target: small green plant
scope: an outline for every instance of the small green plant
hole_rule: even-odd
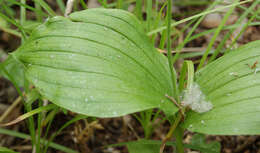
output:
[[[55,115],[62,108],[82,115],[76,117],[50,138],[49,142],[45,141],[46,136],[41,139],[41,128],[35,129],[33,118],[29,118],[29,123],[31,139],[39,153],[42,147],[45,153],[50,143],[61,130],[72,123],[87,116],[104,118],[111,117],[118,117],[129,114],[140,112],[140,116],[135,116],[145,129],[145,138],[149,138],[153,130],[151,126],[162,110],[165,115],[164,119],[169,121],[171,128],[163,141],[142,140],[125,143],[131,153],[148,152],[162,153],[166,145],[176,146],[179,153],[184,152],[184,147],[207,152],[219,152],[220,144],[206,144],[203,135],[196,135],[191,144],[183,144],[182,139],[184,130],[206,134],[219,135],[255,135],[260,134],[260,126],[259,109],[260,105],[259,92],[260,75],[257,61],[260,61],[260,41],[252,42],[237,49],[227,51],[225,55],[215,60],[215,58],[223,48],[223,44],[213,52],[208,64],[204,65],[218,34],[224,27],[226,20],[237,5],[248,1],[240,2],[236,1],[227,7],[229,11],[218,28],[213,30],[214,34],[195,72],[193,61],[185,61],[179,75],[172,66],[181,55],[180,52],[187,42],[193,39],[192,34],[205,15],[211,12],[213,7],[218,1],[214,2],[205,12],[172,24],[171,10],[172,2],[168,0],[163,7],[167,7],[167,15],[162,27],[158,27],[160,20],[161,10],[158,18],[152,18],[151,1],[147,0],[147,19],[145,27],[154,42],[156,32],[162,32],[161,45],[162,49],[167,39],[167,57],[158,52],[147,35],[141,22],[132,14],[124,10],[103,8],[89,9],[72,13],[67,17],[57,16],[43,1],[39,0],[39,5],[54,16],[49,18],[42,24],[33,29],[32,33],[27,37],[28,32],[21,27],[23,43],[15,52],[11,53],[6,61],[1,64],[2,73],[13,82],[25,102],[25,107],[28,112],[9,124],[12,124],[38,113],[38,119],[37,128],[42,126],[41,118],[46,114],[39,113],[50,109],[48,130]],[[189,20],[195,25],[183,42],[176,48],[177,54],[173,57],[171,53],[171,30],[173,26]],[[21,81],[9,69],[18,69],[14,67],[20,67],[19,75],[25,75],[25,79]],[[39,99],[39,108],[32,110],[31,105],[37,99]],[[23,96],[23,93],[19,90],[19,86],[23,86],[26,90],[26,100]],[[117,6],[123,9],[123,0],[118,0]],[[45,98],[54,104],[42,105]],[[255,1],[249,9],[253,9],[260,1]],[[176,142],[167,142],[174,134]],[[104,7],[108,7],[107,1],[100,1]],[[136,1],[138,6],[135,12],[139,12],[140,1]],[[66,12],[64,6],[60,3],[61,11]],[[28,7],[22,0],[20,6]],[[222,43],[231,35],[228,33]],[[29,84],[34,85],[34,89],[29,88]],[[43,15],[38,9],[39,18]],[[5,15],[0,14],[2,18],[8,19]],[[158,108],[155,113],[151,109]],[[195,22],[195,17],[201,17]],[[15,30],[11,33],[18,35]],[[15,24],[15,20],[9,20]],[[40,145],[45,143],[45,147]]]
[[[16,152],[4,147],[0,147],[0,153],[18,153]]]

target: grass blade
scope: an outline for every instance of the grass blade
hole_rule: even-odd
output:
[[[173,86],[173,94],[175,99],[179,102],[180,98],[179,100],[179,94],[177,86],[177,79],[175,71],[173,67],[173,60],[171,52],[171,23],[172,17],[171,13],[173,12],[171,12],[172,6],[172,1],[170,0],[168,0],[167,11],[167,49],[169,66],[171,73],[172,82]]]
[[[43,111],[47,111],[56,108],[54,107],[58,107],[56,105],[52,104],[46,106],[40,107],[31,111],[20,116],[14,120],[8,123],[2,124],[0,124],[0,126],[9,126],[17,123],[27,118]]]
[[[51,8],[45,1],[41,0],[34,0],[35,3],[39,3],[41,7],[43,7],[50,16],[56,16],[55,10],[54,12]]]
[[[2,128],[0,128],[0,133],[3,134],[16,137],[18,138],[30,140],[31,139],[29,135],[22,133],[6,129]],[[79,153],[76,151],[61,145],[51,142],[50,143],[50,147],[54,148],[54,149],[62,151],[68,153]],[[41,143],[44,144],[48,141],[47,140],[41,139]]]
[[[209,63],[211,62],[217,57],[221,50],[223,50],[223,48],[225,44],[226,41],[230,38],[232,34],[235,30],[235,28],[230,29],[229,31],[224,37],[211,57],[210,58],[208,62]],[[236,27],[242,26],[240,25],[241,23],[247,16],[250,12],[253,12],[253,10],[257,5],[259,2],[259,0],[256,1],[242,14],[236,22],[236,24],[235,22]],[[226,28],[227,28],[231,26],[227,26]],[[249,25],[252,23],[248,23]]]
[[[188,42],[189,39],[193,33],[197,28],[204,18],[206,16],[204,15],[199,18],[199,19],[192,28],[189,32],[188,35],[187,35],[182,43],[178,45],[176,51],[177,49],[177,52],[174,57],[173,62],[174,64],[175,62],[179,57],[180,52],[183,48]],[[220,1],[215,1],[213,4],[208,7],[206,11],[208,11],[215,7]]]
[[[253,1],[251,0],[246,0],[238,3],[234,3],[230,5],[223,7],[214,9],[209,11],[203,12],[198,14],[184,19],[173,23],[172,22],[171,27],[178,25],[182,23],[184,23],[191,20],[195,18],[197,18],[204,15],[219,11],[232,7],[247,3]],[[148,36],[149,34],[149,36],[155,33],[160,32],[168,28],[165,26],[158,28],[147,33]]]
[[[208,56],[209,52],[212,48],[217,37],[223,28],[229,16],[231,15],[235,8],[235,6],[231,7],[227,13],[225,15],[217,29],[214,34],[211,40],[210,41],[208,46],[202,58],[198,67],[198,69],[202,68],[202,67],[204,64]],[[239,1],[237,0],[236,0],[235,4],[236,3]]]
[[[64,0],[56,0],[58,6],[62,13],[63,15],[65,12],[65,5],[63,1]]]

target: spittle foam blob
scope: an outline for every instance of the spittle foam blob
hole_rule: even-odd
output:
[[[211,110],[213,107],[212,103],[210,101],[206,101],[206,97],[205,96],[200,89],[199,85],[197,83],[193,83],[193,84],[189,90],[184,91],[184,96],[183,100],[182,105],[190,108],[194,111],[199,113],[203,113]]]

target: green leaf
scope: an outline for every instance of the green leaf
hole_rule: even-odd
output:
[[[15,56],[26,66],[26,76],[35,86],[42,96],[48,99],[57,105],[72,111],[90,116],[103,117],[114,117],[145,110],[153,108],[159,108],[163,109],[165,113],[173,115],[177,110],[173,103],[166,98],[165,94],[173,95],[170,74],[167,59],[156,50],[153,46],[136,17],[126,11],[114,9],[91,9],[83,11],[72,13],[69,18],[59,17],[55,17],[50,19],[45,23],[34,30],[28,41],[15,52]]]
[[[24,85],[24,70],[22,64],[15,60],[12,56],[8,56],[6,60],[2,63],[0,63],[0,75],[1,75],[8,79],[9,80],[11,79],[6,75],[2,69],[2,67],[6,67],[5,68],[9,74],[13,77],[14,81],[16,82],[19,87],[23,87]]]
[[[192,145],[194,150],[197,150],[201,152],[202,153],[220,153],[221,149],[221,146],[219,142],[215,141],[210,143],[206,143],[205,136],[206,135],[200,134],[195,134],[195,136],[194,134],[192,138],[191,145]]]
[[[24,133],[22,133],[15,131],[2,128],[0,128],[0,134],[3,134],[19,138],[27,140],[31,140],[31,136]],[[56,152],[74,153],[79,153],[76,151],[61,145],[51,142],[50,141],[50,145],[48,145],[54,149],[58,150],[60,150]],[[48,143],[48,140],[44,139],[40,139],[40,143],[44,145]]]
[[[260,60],[260,41],[255,41],[237,49],[208,65],[200,71],[196,73],[196,81],[200,86],[202,91],[213,105],[213,109],[211,111],[201,114],[193,112],[188,112],[184,127],[185,127],[192,131],[209,134],[228,135],[235,135],[244,134],[251,135],[260,134],[260,99],[259,95],[260,87],[260,73],[259,71],[260,65],[256,63]]]
[[[40,22],[35,21],[31,20],[27,20],[24,24],[25,25],[23,25],[25,30],[27,30],[27,32],[30,32],[41,24]]]
[[[7,148],[3,147],[0,146],[0,153],[18,153]]]
[[[115,147],[124,146],[126,145],[130,153],[158,153],[162,142],[158,140],[153,140],[143,139],[139,139],[141,140],[126,142],[119,143],[117,144],[113,144],[106,147]],[[215,141],[208,144],[205,141],[205,136],[201,134],[197,134],[193,136],[191,144],[184,144],[184,147],[189,149],[201,151],[203,153],[220,153],[220,143]],[[176,147],[176,143],[173,141],[168,141],[165,146],[169,146]]]
[[[128,143],[127,142],[127,146],[129,153],[158,153],[160,149],[160,144],[158,144],[148,143],[151,141],[147,140],[137,140],[139,141],[135,141]]]
[[[1,16],[0,19],[0,28],[7,28],[9,26],[7,21],[5,21]]]

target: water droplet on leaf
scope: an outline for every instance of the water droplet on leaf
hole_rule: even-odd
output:
[[[117,115],[117,112],[115,111],[113,111],[113,115]]]
[[[228,92],[227,96],[231,96],[233,94],[229,93]]]
[[[95,98],[92,96],[90,96],[90,99],[93,100]]]
[[[162,103],[166,102],[162,99],[161,102]]]
[[[203,120],[200,121],[202,122],[200,123],[205,124],[205,121]]]

